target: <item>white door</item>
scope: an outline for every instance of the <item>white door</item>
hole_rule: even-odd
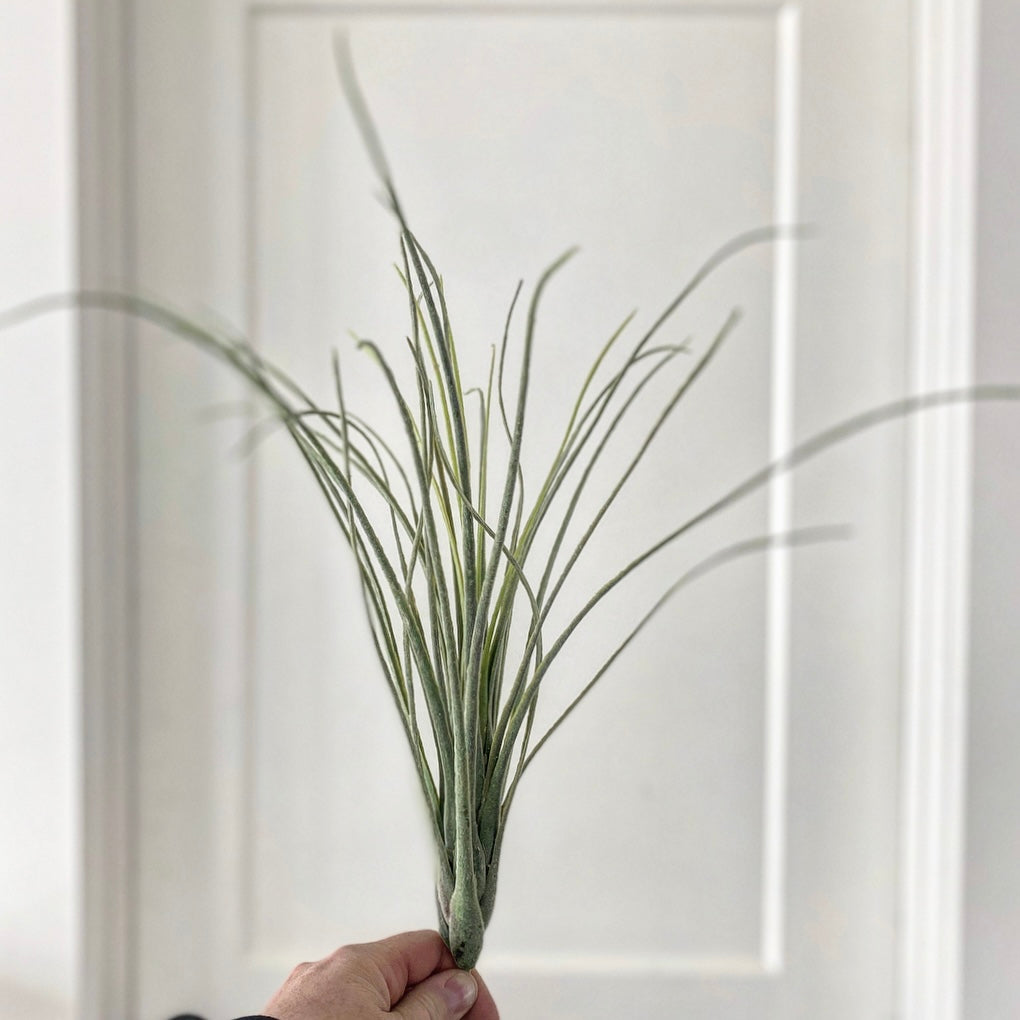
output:
[[[530,288],[543,268],[573,243],[582,251],[552,284],[540,320],[529,454],[558,429],[596,349],[634,307],[636,339],[712,251],[739,232],[775,222],[813,224],[813,239],[753,248],[716,273],[661,334],[664,343],[691,342],[690,366],[735,305],[743,323],[656,442],[565,593],[574,606],[632,556],[798,439],[905,390],[910,262],[911,23],[908,0],[768,2],[335,4],[135,1],[127,5],[128,249],[133,284],[203,315],[222,314],[318,396],[330,396],[330,348],[340,348],[352,404],[379,414],[382,388],[346,331],[375,338],[398,360],[406,330],[394,231],[335,81],[331,33],[346,28],[410,220],[444,275],[465,376],[481,383],[518,277]],[[550,721],[669,582],[728,542],[796,526],[850,523],[851,539],[732,563],[676,596],[536,760],[513,807],[496,912],[480,965],[506,1018],[876,1018],[892,1015],[895,997],[904,486],[903,431],[891,426],[844,445],[675,544],[584,629],[550,682],[539,720]],[[224,1017],[257,1009],[293,964],[347,942],[434,924],[429,841],[400,727],[370,650],[350,560],[326,508],[283,434],[267,437],[250,458],[231,457],[248,420],[208,411],[245,394],[225,370],[181,343],[140,328],[134,356],[135,493],[133,760],[137,767],[129,876],[128,1009],[146,1020],[191,1010]],[[642,437],[638,415],[622,433],[615,460]]]

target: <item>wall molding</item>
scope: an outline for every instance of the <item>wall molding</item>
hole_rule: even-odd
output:
[[[245,4],[246,145],[247,291],[250,300],[257,293],[258,211],[253,182],[258,175],[260,66],[258,40],[261,31],[311,19],[389,16],[444,18],[457,15],[544,16],[701,19],[715,18],[723,31],[733,21],[758,23],[772,35],[775,141],[773,161],[772,222],[787,226],[798,224],[798,159],[801,139],[800,106],[802,9],[798,0],[768,0],[751,4],[633,3],[593,4],[588,0],[549,4],[543,0],[518,0],[496,6],[471,0],[368,6],[337,0],[291,3],[277,1]],[[761,830],[760,890],[756,901],[760,918],[746,952],[509,952],[486,956],[486,974],[587,975],[633,979],[641,976],[771,978],[782,974],[786,964],[787,894],[787,824],[791,618],[791,550],[778,548],[766,553],[765,693],[761,726],[764,736]],[[794,405],[798,244],[788,240],[773,245],[772,334],[768,459],[779,461],[794,445]],[[793,478],[782,472],[768,487],[768,533],[781,534],[793,528]],[[252,526],[258,515],[254,481],[259,465],[253,460],[247,467],[249,489],[247,542],[256,540]],[[286,971],[287,961],[258,950],[249,954],[267,968]],[[253,887],[250,839],[242,840],[247,887]],[[249,576],[248,604],[253,604],[255,577]],[[257,320],[252,306],[246,315],[249,327]],[[245,833],[253,832],[251,817],[245,817]],[[254,662],[257,652],[247,649],[248,662]],[[250,798],[245,797],[246,812],[250,812]]]
[[[134,363],[130,324],[120,317],[88,315],[80,316],[79,379],[81,490],[82,665],[81,700],[82,893],[80,971],[80,1016],[85,1020],[134,1017],[136,884],[135,839],[134,657],[135,491],[133,464],[134,404]],[[81,0],[76,6],[76,53],[78,178],[78,283],[83,287],[123,283],[130,279],[130,96],[129,0]]]
[[[906,525],[904,681],[902,714],[900,899],[897,1016],[905,1020],[958,1020],[961,1014],[962,901],[965,816],[967,661],[969,609],[969,547],[971,483],[971,411],[966,407],[916,416],[909,424],[909,469]],[[913,215],[912,303],[910,385],[914,393],[970,385],[974,347],[973,308],[974,226],[979,0],[917,0],[914,16]]]

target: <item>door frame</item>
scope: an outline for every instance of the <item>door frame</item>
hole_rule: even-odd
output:
[[[909,422],[907,509],[904,522],[905,578],[903,687],[901,724],[900,901],[897,972],[897,1015],[905,1020],[959,1020],[962,1008],[963,910],[969,623],[970,613],[970,530],[972,492],[972,411],[960,407],[945,415],[918,415]],[[980,0],[915,0],[913,27],[913,239],[909,381],[914,393],[972,385],[975,353],[974,283]]]
[[[909,423],[900,786],[899,911],[896,1008],[899,1020],[959,1020],[961,996],[962,920],[971,474],[971,413],[961,410],[917,417]],[[138,914],[136,697],[137,621],[134,596],[137,558],[135,365],[130,323],[102,322],[102,338],[87,315],[80,324],[82,624],[82,835],[81,1016],[87,1020],[133,1016]],[[912,266],[908,379],[914,392],[969,385],[974,355],[973,285],[979,0],[913,0]],[[133,239],[132,1],[80,0],[76,6],[79,200],[79,281],[83,287],[131,279]],[[777,8],[797,8],[796,2],[776,0]]]

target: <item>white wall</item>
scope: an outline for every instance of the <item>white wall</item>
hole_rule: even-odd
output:
[[[0,334],[0,1015],[7,1020],[55,1020],[73,1015],[77,929],[77,730],[76,405],[72,324],[66,315]],[[70,287],[74,262],[72,38],[71,0],[2,0],[0,7],[0,136],[5,140],[0,165],[0,309],[45,291]]]
[[[1020,412],[1015,407],[985,408],[976,417],[971,680],[968,803],[964,1017],[975,1020],[1020,1016],[1020,751],[1020,550],[1015,539],[1020,512]],[[978,342],[976,371],[977,379],[1020,381],[1020,68],[1015,50],[1020,37],[1020,4],[1015,0],[982,0],[976,321]]]

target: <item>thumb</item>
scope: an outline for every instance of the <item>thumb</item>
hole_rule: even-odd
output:
[[[473,976],[467,971],[452,969],[435,974],[412,988],[400,1001],[393,1012],[403,1020],[461,1020],[474,1004],[478,994],[478,986]]]

